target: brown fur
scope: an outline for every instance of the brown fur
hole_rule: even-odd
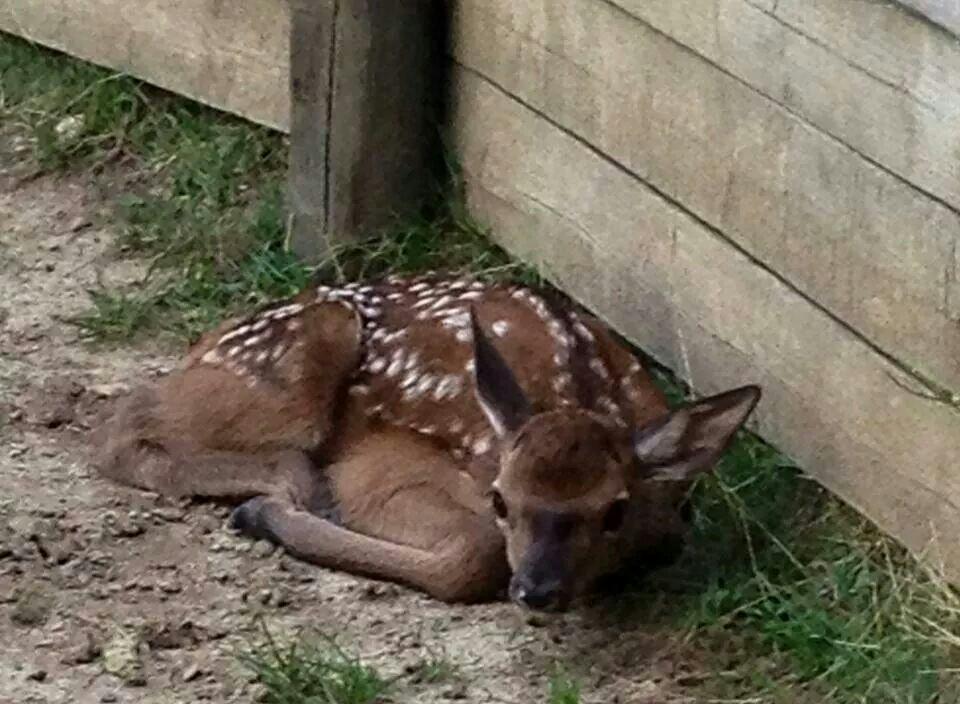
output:
[[[512,578],[531,580],[552,562],[563,562],[564,585],[554,607],[560,607],[633,554],[682,533],[678,506],[694,475],[715,460],[756,399],[716,407],[703,401],[703,433],[687,433],[687,416],[647,434],[643,445],[669,457],[685,458],[682,438],[695,438],[698,455],[668,482],[655,481],[658,468],[645,473],[633,449],[635,428],[668,417],[666,401],[630,353],[596,320],[563,307],[550,307],[529,291],[436,277],[307,290],[295,298],[224,324],[201,338],[188,352],[182,368],[156,385],[141,388],[122,402],[96,434],[97,464],[104,477],[167,495],[250,499],[234,513],[234,524],[247,534],[276,541],[293,554],[317,564],[412,585],[448,602],[492,599]],[[495,435],[503,387],[523,396],[519,407],[531,409],[521,426]],[[473,339],[490,339],[500,366],[485,364],[469,340],[463,312],[475,310]],[[625,501],[624,526],[612,534],[603,530],[615,502]],[[476,386],[467,370],[498,368],[513,380],[500,385],[477,370]],[[490,504],[494,493],[508,505],[509,518],[497,521]],[[510,589],[521,602],[523,589]]]

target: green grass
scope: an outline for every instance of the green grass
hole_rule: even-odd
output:
[[[281,645],[264,629],[263,642],[255,645],[240,655],[240,659],[265,688],[264,704],[373,704],[384,701],[390,687],[388,681],[379,675],[377,671],[343,649],[330,637],[319,635],[305,637],[300,634],[287,645]]]
[[[956,700],[960,690],[956,669],[960,663],[960,600],[936,570],[922,567],[893,542],[802,474],[789,460],[754,435],[742,433],[714,474],[699,484],[694,495],[694,525],[690,545],[679,564],[640,584],[632,603],[639,606],[636,618],[682,624],[699,648],[711,653],[717,671],[740,670],[744,679],[713,678],[708,684],[719,698],[765,695],[772,701],[799,701],[800,692],[809,691],[813,701],[922,704]],[[665,384],[676,401],[684,393],[674,384]]]
[[[142,288],[99,288],[92,292],[90,312],[76,321],[92,339],[120,341],[161,331],[179,338],[192,337],[228,313],[295,292],[311,278],[342,280],[438,268],[478,271],[484,276],[536,281],[536,274],[492,246],[451,193],[418,221],[402,223],[375,241],[343,247],[314,271],[297,262],[285,246],[287,213],[283,195],[287,143],[275,134],[14,39],[0,36],[0,135],[14,138],[30,152],[26,160],[38,171],[75,170],[98,172],[100,181],[121,186],[107,189],[121,227],[119,253],[149,262]],[[719,471],[696,487],[693,538],[681,563],[636,585],[617,626],[661,627],[687,634],[689,644],[715,672],[735,675],[708,677],[696,694],[704,699],[806,702],[929,704],[959,700],[960,601],[935,570],[923,568],[867,523],[802,476],[790,461],[746,432],[722,461]],[[358,702],[382,695],[380,677],[325,640],[318,644],[262,649],[247,658],[275,702]],[[557,674],[550,684],[550,702],[575,702],[580,699],[575,682]],[[442,657],[425,670],[440,681],[450,673]],[[667,383],[675,401],[685,392]]]
[[[581,700],[581,692],[579,683],[562,668],[558,667],[552,676],[549,683],[548,700],[548,704],[580,704]]]
[[[114,170],[125,181],[108,198],[121,225],[120,252],[148,261],[147,275],[136,286],[95,288],[91,293],[91,311],[73,320],[93,340],[123,342],[143,333],[161,333],[179,339],[192,339],[228,314],[296,293],[314,277],[332,281],[392,272],[412,272],[439,267],[475,271],[488,276],[532,275],[491,245],[482,232],[449,198],[426,206],[429,216],[396,224],[382,239],[340,247],[314,270],[295,259],[286,245],[288,215],[284,197],[288,146],[284,137],[151,88],[135,80],[81,63],[7,36],[0,36],[0,110],[5,132],[28,146],[38,171],[89,169],[102,173],[107,180]],[[65,124],[75,133],[63,137]]]

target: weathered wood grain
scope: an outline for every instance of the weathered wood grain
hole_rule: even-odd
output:
[[[313,261],[329,253],[332,246],[370,236],[420,207],[430,185],[431,165],[439,149],[437,102],[440,71],[444,68],[443,37],[436,32],[438,3],[397,0],[299,0],[295,1],[292,53],[293,113],[291,182],[294,208],[293,246],[300,255]]]
[[[290,74],[291,105],[290,130],[295,147],[290,154],[289,192],[291,211],[291,247],[299,256],[312,260],[320,258],[331,245],[325,240],[328,230],[330,200],[330,138],[332,49],[336,22],[334,8],[329,2],[323,5],[309,0],[292,2]]]
[[[954,34],[960,35],[960,4],[954,0],[898,0],[901,4],[906,6],[923,16],[928,18]]]
[[[791,455],[816,478],[916,551],[944,562],[951,578],[960,580],[960,474],[956,470],[960,449],[960,414],[947,406],[918,398],[895,383],[899,371],[841,325],[713,231],[678,208],[604,154],[541,117],[467,69],[456,74],[456,141],[463,163],[469,204],[508,249],[543,265],[547,274],[661,361],[682,372],[704,393],[748,382],[760,382],[766,391],[757,413],[759,431]]]
[[[960,132],[955,118],[960,114],[960,41],[908,13],[894,3],[857,0],[781,0],[774,9],[750,0],[615,0],[623,11],[649,24],[766,95],[794,114],[913,184],[960,209]]]
[[[81,58],[130,74],[204,103],[279,129],[289,126],[289,3],[271,0],[138,0],[0,0],[0,30],[24,37]]]
[[[932,199],[721,68],[608,2],[589,0],[548,1],[461,0],[454,23],[453,55],[623,164],[630,171],[726,235],[829,312],[890,355],[953,388],[960,389],[960,290],[956,276],[960,218],[954,210]]]

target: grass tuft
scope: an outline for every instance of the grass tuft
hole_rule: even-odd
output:
[[[567,671],[558,666],[549,680],[548,700],[549,704],[580,704],[581,698],[581,689],[579,684]]]
[[[916,704],[943,701],[944,693],[959,693],[960,599],[938,570],[920,565],[899,546],[804,475],[787,458],[752,434],[743,432],[722,460],[716,472],[699,483],[693,495],[694,521],[688,548],[680,563],[641,585],[637,600],[652,606],[645,615],[650,619],[669,602],[667,618],[688,627],[691,639],[711,654],[719,671],[738,671],[747,677],[712,680],[718,697],[757,696],[758,690],[773,701],[784,692],[813,691],[833,702],[886,702]],[[675,400],[685,392],[668,383],[668,390]]]
[[[116,179],[106,194],[122,228],[118,242],[120,253],[146,261],[143,279],[130,286],[101,285],[91,292],[91,310],[74,320],[91,339],[123,341],[145,332],[163,332],[179,339],[193,337],[235,310],[292,294],[308,283],[311,272],[284,247],[287,214],[284,200],[287,148],[285,137],[123,77],[5,35],[0,35],[0,110],[4,138],[15,145],[14,151],[29,158],[38,173],[67,170],[97,173],[101,184]]]
[[[252,647],[240,656],[241,661],[265,688],[262,700],[266,704],[375,704],[384,700],[389,684],[377,671],[343,649],[330,637],[319,635],[312,638],[297,637],[288,645],[280,645],[265,629],[263,642]]]

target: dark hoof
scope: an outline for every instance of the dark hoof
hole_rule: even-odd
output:
[[[257,496],[247,501],[235,509],[232,513],[229,520],[229,527],[246,537],[258,540],[267,540],[276,543],[276,537],[270,528],[267,516],[267,496]]]

